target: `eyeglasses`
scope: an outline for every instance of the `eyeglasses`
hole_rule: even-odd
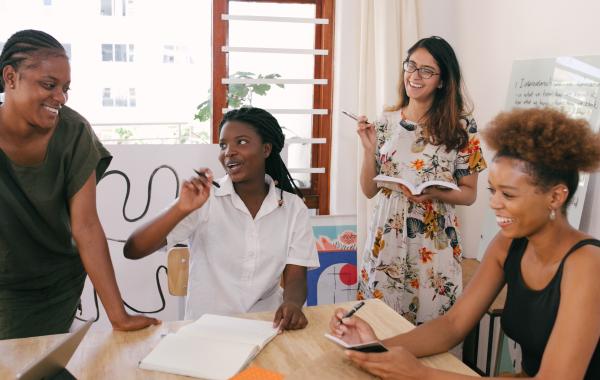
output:
[[[416,71],[418,71],[421,78],[426,79],[428,79],[435,75],[440,75],[440,73],[437,73],[429,67],[422,67],[418,68],[414,62],[410,61],[406,61],[404,62],[403,63],[403,68],[405,72],[412,73]]]

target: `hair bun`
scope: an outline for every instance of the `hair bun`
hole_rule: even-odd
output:
[[[583,119],[574,119],[557,110],[549,108],[536,108],[532,109],[516,109],[509,112],[500,113],[483,132],[484,138],[489,147],[499,154],[509,156],[554,170],[561,171],[578,171],[591,172],[596,170],[600,164],[600,134],[591,130],[588,122]]]

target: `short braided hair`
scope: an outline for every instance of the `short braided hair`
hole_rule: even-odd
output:
[[[267,158],[265,164],[265,172],[269,175],[277,182],[277,186],[282,190],[295,194],[302,198],[302,193],[295,184],[287,168],[280,155],[280,153],[284,146],[285,138],[281,127],[276,118],[272,116],[269,112],[263,109],[254,107],[242,107],[242,108],[231,110],[224,115],[219,125],[219,133],[226,122],[233,121],[237,121],[245,123],[251,126],[259,135],[264,143],[270,143],[272,146],[271,154]]]
[[[0,93],[4,91],[4,80],[1,74],[6,66],[11,66],[17,71],[19,66],[27,59],[37,52],[46,51],[60,54],[66,56],[66,52],[62,44],[50,35],[42,31],[29,29],[16,32],[6,42],[0,55]]]

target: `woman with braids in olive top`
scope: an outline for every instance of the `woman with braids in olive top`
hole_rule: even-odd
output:
[[[585,120],[574,120],[553,109],[529,109],[500,114],[483,133],[488,146],[496,151],[489,175],[490,204],[501,230],[488,247],[482,262],[466,290],[447,314],[417,327],[409,332],[383,341],[390,351],[382,354],[347,353],[353,361],[370,372],[385,379],[466,379],[470,377],[425,367],[415,357],[427,356],[446,351],[460,342],[476,325],[504,285],[509,287],[501,323],[506,334],[520,344],[523,355],[523,373],[515,376],[539,379],[574,380],[600,380],[600,304],[597,299],[600,291],[600,241],[570,225],[567,218],[567,208],[578,186],[580,171],[591,172],[600,167],[600,134],[592,132]],[[329,326],[334,333],[350,343],[377,339],[368,323],[356,317],[340,320],[345,310],[338,309]]]
[[[319,263],[307,209],[280,155],[284,142],[284,135],[276,119],[266,111],[258,108],[242,108],[225,114],[219,128],[220,161],[228,175],[219,180],[220,188],[212,188],[213,173],[208,169],[196,170],[201,174],[183,183],[179,198],[164,212],[134,232],[125,245],[124,252],[126,257],[136,259],[147,256],[166,245],[171,246],[188,240],[191,253],[186,319],[195,319],[205,313],[228,314],[275,310],[274,323],[280,330],[305,328],[307,321],[301,309],[306,299],[306,267],[318,267]],[[284,284],[283,293],[280,287],[281,277]]]
[[[18,338],[67,332],[74,318],[87,273],[98,293],[114,328],[121,330],[134,330],[158,323],[157,319],[129,315],[125,312],[109,254],[105,236],[96,211],[96,184],[108,166],[111,158],[110,154],[97,139],[87,121],[73,110],[65,106],[71,81],[69,61],[62,45],[51,36],[41,31],[25,30],[16,33],[8,39],[0,56],[0,92],[4,92],[4,102],[0,106],[0,339]]]

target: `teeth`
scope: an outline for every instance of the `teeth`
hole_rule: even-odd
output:
[[[53,108],[48,106],[44,106],[44,108],[53,113],[57,114],[60,111],[56,108]]]
[[[511,218],[509,218],[497,216],[496,219],[497,223],[502,224],[508,224],[513,222],[513,219]]]
[[[421,88],[424,86],[422,85],[416,84],[410,81],[409,80],[409,84],[413,87],[417,88]]]

